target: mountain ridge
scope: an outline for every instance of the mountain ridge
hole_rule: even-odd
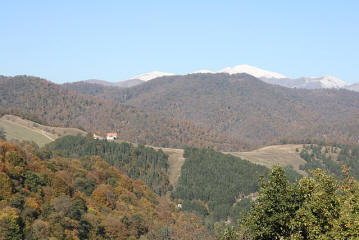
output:
[[[283,139],[299,140],[312,139],[321,139],[325,141],[333,141],[336,137],[340,141],[355,143],[358,139],[359,133],[355,130],[359,124],[358,118],[359,114],[359,93],[341,89],[313,89],[313,90],[289,88],[268,84],[248,74],[235,74],[231,75],[226,73],[204,74],[195,74],[161,77],[131,88],[123,89],[111,89],[102,87],[103,92],[99,94],[94,91],[88,91],[87,86],[77,86],[77,90],[82,93],[110,99],[143,109],[149,112],[155,112],[189,121],[228,135],[232,137],[239,137],[242,141],[256,146],[277,143]]]
[[[359,88],[352,84],[346,82],[334,76],[308,77],[290,78],[278,73],[266,70],[256,67],[245,64],[242,64],[231,67],[227,67],[217,71],[213,71],[205,69],[199,70],[185,74],[178,74],[155,71],[138,75],[125,80],[113,83],[105,81],[97,81],[87,80],[87,82],[92,83],[101,84],[105,86],[109,85],[111,86],[124,87],[122,88],[135,86],[154,79],[160,77],[178,75],[199,74],[197,73],[209,74],[224,73],[233,74],[246,73],[258,78],[267,83],[278,85],[290,88],[320,89],[323,88],[342,88],[355,91],[359,91]]]
[[[240,147],[239,140],[231,139],[224,135],[209,129],[198,126],[188,121],[178,119],[160,114],[147,112],[132,106],[125,105],[111,100],[95,96],[93,97],[80,94],[74,90],[68,89],[40,78],[25,76],[16,76],[14,77],[0,77],[0,108],[4,109],[5,113],[18,112],[34,115],[46,122],[51,122],[51,125],[65,127],[79,127],[84,129],[89,132],[105,134],[107,132],[117,131],[121,139],[136,143],[166,147],[182,147],[188,145],[205,146],[209,146],[220,149],[224,148],[233,150]]]

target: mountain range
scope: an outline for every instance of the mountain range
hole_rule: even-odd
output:
[[[252,66],[244,64],[231,67],[227,67],[215,72],[213,71],[204,69],[189,73],[187,74],[193,74],[202,73],[209,74],[222,73],[235,74],[242,73],[246,73],[260,79],[265,82],[271,84],[278,85],[290,88],[318,89],[325,88],[341,88],[350,90],[355,91],[359,91],[359,83],[350,84],[340,79],[333,76],[311,77],[290,78],[278,73],[265,70]],[[138,85],[150,80],[160,77],[167,76],[180,75],[178,74],[164,72],[154,71],[147,73],[138,75],[126,80],[121,81],[117,82],[111,82],[100,80],[86,80],[85,82],[98,84],[106,86],[115,86],[124,88]]]
[[[117,131],[120,139],[136,143],[158,146],[169,147],[198,146],[210,146],[219,149],[225,149],[229,150],[239,149],[240,145],[238,140],[228,138],[227,136],[213,130],[199,126],[188,121],[178,119],[160,114],[148,112],[142,110],[135,107],[99,97],[87,96],[40,78],[22,75],[23,76],[8,77],[0,76],[0,116],[7,113],[17,115],[30,120],[52,126],[69,127],[76,127],[102,136],[109,132]],[[86,84],[92,86],[101,86],[94,84]],[[113,87],[106,87],[112,90]]]
[[[116,131],[122,140],[162,147],[206,146],[225,151],[249,149],[285,141],[300,142],[316,140],[352,144],[359,142],[359,93],[342,89],[309,89],[289,88],[266,83],[260,78],[269,76],[280,77],[284,80],[285,76],[252,68],[252,75],[244,73],[232,73],[241,68],[232,69],[226,68],[227,73],[209,73],[203,70],[199,73],[193,73],[185,75],[170,75],[158,77],[162,73],[157,73],[153,80],[149,74],[141,77],[142,84],[126,88],[106,86],[100,82],[90,83],[86,81],[59,85],[40,78],[28,76],[0,77],[0,112],[13,114],[38,120],[53,126],[76,127],[99,134]]]
[[[289,88],[266,83],[259,79],[247,74],[209,73],[197,73],[193,74],[168,76],[161,77],[130,88],[118,88],[108,87],[96,84],[82,83],[66,84],[62,85],[81,94],[93,96],[131,106],[146,112],[154,113],[169,117],[187,121],[199,126],[210,129],[251,146],[259,146],[278,143],[285,139],[295,142],[313,139],[333,142],[356,143],[359,139],[359,93],[342,89],[307,89]]]

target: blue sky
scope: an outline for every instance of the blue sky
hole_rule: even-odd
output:
[[[218,70],[225,67],[241,64],[247,64],[283,74],[291,77],[333,75],[347,82],[359,82],[359,1],[332,1],[328,0],[306,1],[237,1],[152,1],[148,0],[112,1],[13,1],[1,0],[0,5],[0,74],[5,75],[25,74],[39,76],[58,83],[94,78],[112,81],[118,81],[139,74],[155,70],[182,74],[200,69]]]

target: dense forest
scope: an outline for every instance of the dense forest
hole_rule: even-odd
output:
[[[261,176],[268,174],[268,168],[254,164],[228,154],[223,154],[210,149],[185,148],[184,156],[186,159],[182,167],[181,174],[175,189],[171,195],[172,199],[179,199],[183,200],[183,210],[195,212],[208,220],[209,225],[213,225],[213,223],[222,220],[226,220],[231,214],[234,219],[239,218],[239,215],[233,216],[234,213],[241,213],[236,209],[249,200],[241,200],[249,197],[248,195],[255,192],[259,189],[258,181]]]
[[[359,141],[359,93],[344,90],[328,89],[313,90],[301,89],[293,89],[267,84],[252,76],[245,74],[228,75],[223,73],[221,74],[191,74],[180,76],[168,76],[155,79],[137,86],[125,89],[92,85],[87,83],[67,84],[66,87],[85,94],[113,100],[146,110],[148,112],[157,113],[186,120],[191,122],[241,140],[241,141],[253,146],[267,145],[279,142],[284,139],[297,142],[301,140],[314,139],[330,142],[336,142],[353,144]]]
[[[169,183],[167,171],[168,169],[168,156],[160,150],[157,151],[152,148],[141,145],[136,147],[133,145],[125,142],[119,143],[111,141],[101,140],[97,140],[89,137],[75,136],[66,136],[61,138],[60,138],[46,146],[45,148],[56,155],[67,157],[77,158],[93,156],[99,156],[109,164],[118,167],[130,177],[134,179],[139,179],[143,181],[155,192],[160,195],[165,194],[168,190],[172,188]]]
[[[328,175],[322,170],[318,169],[313,171],[311,176],[302,178],[299,182],[290,183],[286,177],[283,169],[279,167],[274,167],[266,180],[261,181],[261,187],[258,198],[252,205],[248,215],[240,221],[238,227],[228,227],[226,231],[218,238],[221,240],[264,240],[299,239],[314,240],[321,239],[325,240],[334,239],[352,240],[359,239],[359,224],[358,220],[359,216],[359,182],[355,180],[351,177],[347,168],[343,168],[343,175],[342,180],[338,180],[332,176]]]
[[[0,76],[0,115],[5,113],[17,115],[46,125],[66,127],[74,127],[99,134],[103,134],[110,132],[117,131],[121,139],[132,142],[157,146],[168,147],[199,146],[210,146],[218,149],[231,151],[238,149],[242,146],[239,141],[204,127],[200,127],[197,125],[185,120],[180,120],[174,117],[166,116],[160,114],[147,112],[135,107],[117,103],[110,100],[104,100],[97,97],[85,96],[40,78],[27,76],[22,76],[8,77]]]
[[[349,167],[355,179],[359,179],[359,145],[352,145],[338,144],[324,145],[324,143],[317,144],[303,145],[303,149],[301,149],[300,156],[307,162],[299,168],[308,172],[309,172],[318,168],[323,169],[337,178],[342,178],[341,169],[342,164]]]
[[[170,239],[212,239],[205,228],[200,223],[200,219],[192,214],[186,214],[177,210],[174,205],[163,198],[160,198],[146,186],[142,180],[132,180],[122,173],[120,169],[109,164],[97,156],[77,158],[49,157],[34,146],[26,145],[22,148],[0,140],[0,240],[40,239],[94,239],[98,240],[113,239],[136,239],[147,240]]]

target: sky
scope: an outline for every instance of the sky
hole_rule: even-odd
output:
[[[70,82],[91,79],[100,79],[110,81],[120,81],[145,72],[159,71],[183,74],[201,69],[218,70],[228,66],[247,64],[282,74],[291,77],[332,75],[348,82],[359,82],[359,1],[306,0],[296,1],[263,0],[243,1],[238,0],[204,1],[199,0],[163,1],[148,0],[110,1],[80,1],[0,0],[0,75],[12,76],[22,74],[38,76],[57,83]]]

